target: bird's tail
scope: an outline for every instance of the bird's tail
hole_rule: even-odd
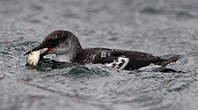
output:
[[[165,56],[160,57],[161,60],[155,64],[163,66],[165,66],[170,63],[173,62],[175,62],[180,58],[182,57],[179,55],[167,55]]]

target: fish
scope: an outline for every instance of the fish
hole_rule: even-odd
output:
[[[41,51],[40,50],[36,51],[32,51],[32,45],[30,48],[30,52],[27,56],[27,64],[31,66],[37,66],[38,62],[39,62],[40,58]]]

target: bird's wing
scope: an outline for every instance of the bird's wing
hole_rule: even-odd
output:
[[[139,52],[129,51],[115,50],[109,51],[103,50],[105,51],[101,51],[96,54],[92,63],[100,63],[105,65],[109,67],[112,67],[120,69],[128,69],[132,70],[134,69],[138,69],[142,67],[147,66],[152,63],[156,63],[160,58],[159,57],[155,57],[150,54]]]
[[[143,52],[131,51],[116,50],[115,50],[112,50],[111,53],[111,55],[118,56],[122,56],[123,55],[127,57],[131,57],[135,58],[139,59],[137,58],[144,59],[148,58],[152,58],[155,57],[151,54]]]

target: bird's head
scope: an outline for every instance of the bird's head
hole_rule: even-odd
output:
[[[71,53],[75,53],[77,50],[82,49],[82,48],[79,41],[78,40],[73,33],[72,33],[68,31],[59,30],[55,31],[47,35],[45,38],[39,45],[32,49],[32,51],[40,51],[41,52],[41,56],[44,56],[48,54],[53,54],[60,55],[65,54],[69,52]],[[31,51],[28,51],[25,55],[29,54]]]

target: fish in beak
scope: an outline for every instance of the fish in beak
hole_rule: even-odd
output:
[[[49,54],[55,54],[57,56],[68,56],[72,58],[73,54],[79,52],[76,50],[82,50],[82,48],[77,38],[75,37],[74,37],[73,33],[69,32],[70,31],[57,30],[47,35],[41,43],[36,47],[32,49],[26,53],[24,54],[27,55],[27,60],[30,65],[36,65],[40,59],[41,58],[46,55]]]
[[[45,47],[41,45],[38,46],[32,49],[32,45],[30,48],[30,51],[27,52],[23,55],[27,55],[31,53],[32,52],[36,51],[40,51],[42,56],[46,55],[48,52],[52,50],[52,48],[50,47]]]
[[[51,48],[42,48],[39,46],[38,46],[33,49],[32,50],[32,46],[30,46],[30,51],[29,51],[26,53],[24,54],[27,55],[27,64],[31,66],[36,66],[38,63],[41,57],[45,55],[51,50],[53,49]]]

